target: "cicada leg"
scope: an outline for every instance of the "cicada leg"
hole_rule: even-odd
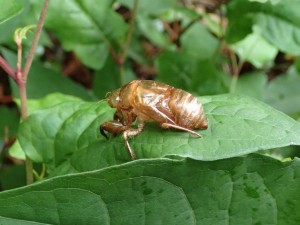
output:
[[[124,131],[122,135],[122,136],[124,140],[129,153],[133,161],[134,159],[135,161],[136,157],[134,151],[132,149],[129,144],[128,139],[129,138],[137,135],[143,130],[144,126],[144,122],[140,122],[138,125],[137,129],[129,129]]]
[[[133,129],[128,126],[122,124],[122,123],[115,121],[107,121],[100,126],[100,133],[105,137],[108,139],[108,137],[106,133],[104,132],[108,132],[114,135],[116,135],[122,132],[123,132],[122,136],[125,142],[125,144],[132,159],[132,160],[136,159],[135,153],[134,152],[130,146],[128,140],[128,138],[138,135],[143,129],[144,127],[144,122],[139,122],[138,127],[135,129]]]
[[[104,122],[100,127],[100,133],[107,139],[109,138],[105,132],[105,131],[110,133],[114,135],[116,135],[128,129],[128,126],[124,126],[122,123],[115,121],[106,121],[108,122]]]
[[[201,138],[202,138],[202,135],[201,135],[194,131],[180,126],[174,124],[166,123],[162,123],[161,126],[163,128],[167,128],[165,129],[169,128],[173,128],[189,132],[190,133]]]

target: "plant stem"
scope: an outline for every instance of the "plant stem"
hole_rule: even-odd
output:
[[[0,55],[0,67],[10,76],[15,80],[15,73],[11,66],[10,66],[4,58]]]
[[[26,86],[28,74],[31,66],[39,39],[45,19],[46,14],[49,3],[50,0],[45,0],[44,3],[42,11],[40,15],[40,16],[36,30],[29,54],[28,58],[25,65],[24,69],[21,73],[21,63],[22,62],[18,61],[17,76],[16,75],[17,80],[16,80],[19,87],[20,92],[21,106],[21,113],[23,121],[27,119],[28,114],[27,113],[27,95]],[[27,184],[29,184],[33,183],[33,164],[30,158],[26,155],[25,165],[26,167],[26,178]],[[22,50],[20,50],[18,45],[18,56],[21,55],[22,54]],[[20,59],[18,57],[18,60],[22,60]]]
[[[233,72],[233,76],[230,87],[230,93],[234,93],[235,92],[238,80],[240,71],[242,67],[244,62],[241,59],[240,62],[237,62],[237,57],[232,50],[231,52],[230,50],[230,58],[232,65]]]
[[[19,87],[21,104],[21,116],[23,121],[26,120],[28,115],[27,110],[27,97],[26,86],[28,74],[31,66],[38,43],[42,29],[45,19],[46,14],[50,0],[45,0],[40,16],[34,37],[33,42],[31,46],[30,52],[23,71],[22,70],[22,45],[21,40],[17,40],[18,53],[18,57],[16,73],[12,68],[2,56],[0,56],[0,67],[2,67],[6,73],[14,79]],[[33,183],[33,166],[32,162],[28,156],[26,156],[26,162],[25,160],[26,170],[26,178],[27,184]]]
[[[129,47],[131,42],[132,36],[134,30],[135,20],[138,5],[138,1],[140,0],[135,0],[134,2],[133,9],[132,9],[130,21],[129,28],[124,46],[122,56],[121,54],[120,61],[120,80],[122,85],[125,84],[125,75],[124,66],[125,62],[128,52]]]
[[[27,118],[28,114],[27,113],[27,98],[26,85],[26,81],[22,79],[20,80],[18,80],[18,84],[20,93],[21,107],[21,116],[23,121]],[[28,185],[33,183],[33,164],[30,158],[26,155],[25,161],[26,175],[26,182]]]
[[[23,78],[26,82],[28,75],[28,73],[30,69],[34,56],[38,43],[42,29],[45,19],[48,7],[50,0],[45,0],[44,3],[40,16],[32,44],[29,53],[28,58],[25,65],[22,75]]]

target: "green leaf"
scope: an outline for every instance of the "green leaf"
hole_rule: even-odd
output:
[[[88,103],[76,101],[66,102],[45,110],[41,110],[34,113],[21,125],[19,137],[20,144],[24,150],[34,161],[47,163],[53,167],[54,167],[78,150],[89,145],[93,141],[97,140],[99,129],[99,125],[112,117],[113,110],[108,107],[105,102],[97,103]],[[31,144],[28,141],[29,139],[34,139]]]
[[[261,72],[254,72],[252,73],[244,74],[240,77],[238,79],[235,91],[235,93],[246,95],[261,100],[263,99],[263,97],[267,83],[267,75]]]
[[[253,17],[252,12],[254,11],[258,11],[260,8],[261,5],[263,5],[256,2],[251,3],[247,0],[241,0],[237,1],[230,1],[230,3],[226,5],[228,21],[229,23],[226,31],[226,35],[225,37],[227,42],[230,43],[235,43],[243,39],[249,34],[252,32],[253,21]]]
[[[300,55],[300,16],[297,9],[300,7],[300,2],[297,0],[281,0],[274,2],[270,2],[262,3],[246,1],[243,1],[232,1],[228,6],[228,10],[229,26],[226,39],[231,43],[238,41],[242,39],[253,31],[260,34],[269,42],[284,52],[287,52],[296,55]]]
[[[16,0],[8,0],[10,1],[4,0],[0,0],[0,6],[1,4],[0,11],[0,24],[19,14],[23,9],[22,5]]]
[[[173,45],[172,44],[169,39],[166,33],[164,32],[165,30],[163,23],[161,20],[152,18],[148,15],[143,15],[143,14],[137,16],[137,25],[141,33],[154,44],[160,47],[169,48]]]
[[[300,181],[299,177],[300,165],[299,159],[284,163],[259,155],[250,155],[252,156],[208,162],[195,161],[191,159],[174,160],[166,159],[138,160],[122,165],[91,172],[54,178],[34,185],[7,192],[0,193],[0,222],[3,223],[3,218],[54,224],[109,224],[113,225],[124,224],[161,224],[162,220],[164,225],[185,224],[228,224],[232,225],[269,224],[276,224],[295,225],[299,223],[300,198],[298,192]]]
[[[77,44],[76,46],[72,47],[74,49],[72,49],[81,60],[82,63],[94,69],[100,69],[104,66],[105,62],[109,55],[109,52],[106,45],[103,43],[101,44],[96,45],[86,44]]]
[[[26,36],[29,31],[30,33],[32,29],[36,28],[36,25],[27,25],[27,26],[20,28],[16,29],[15,33],[14,34],[14,40],[16,43],[21,45],[22,43],[22,39],[27,39],[27,36]]]
[[[156,66],[158,75],[158,80],[171,85],[175,87],[190,91],[198,95],[206,95],[219,94],[228,92],[228,88],[225,80],[228,76],[223,72],[218,69],[211,60],[207,60],[199,59],[189,52],[171,51],[163,51],[155,61]],[[201,55],[202,53],[198,53]],[[197,57],[201,58],[201,56]]]
[[[231,46],[235,51],[237,53],[241,60],[250,62],[252,64],[256,67],[259,68],[265,67],[271,64],[275,58],[278,52],[277,48],[265,41],[261,36],[256,33],[249,34],[246,38],[241,41],[236,43]]]
[[[297,72],[293,71],[286,74],[280,76],[270,82],[264,90],[264,101],[266,102],[275,108],[284,112],[290,115],[300,113],[300,107],[299,103],[300,99],[300,90],[299,88],[300,76]]]
[[[66,101],[80,101],[81,99],[72,96],[64,95],[60,93],[52,93],[40,99],[28,99],[27,102],[27,110],[28,115],[29,115],[38,110],[48,108],[48,107],[56,105]],[[9,152],[10,156],[23,160],[25,160],[25,154],[20,145],[18,141],[17,139],[9,149]],[[21,109],[21,104],[19,99],[15,99],[15,101]]]
[[[13,157],[17,159],[24,160],[26,159],[26,157],[25,153],[20,144],[18,140],[16,140],[13,144],[13,145],[9,147],[9,154],[12,158]]]
[[[94,94],[100,98],[105,98],[105,97],[107,93],[120,87],[121,85],[119,81],[120,71],[116,64],[115,60],[112,57],[108,57],[102,69],[99,70],[94,73],[93,80],[92,85],[93,83],[93,90]]]
[[[297,9],[300,7],[300,2],[297,0],[285,0],[280,2],[277,4],[269,5],[270,9],[266,13],[262,13],[258,14],[255,18],[255,22],[258,26],[261,33],[264,38],[284,52],[287,52],[299,56],[300,54],[300,16]],[[292,38],[285,38],[290,37]]]
[[[174,155],[202,160],[214,160],[243,155],[257,151],[292,145],[300,145],[300,124],[284,114],[255,99],[231,95],[222,95],[201,98],[205,112],[209,120],[208,130],[198,131],[203,135],[202,139],[194,137],[188,133],[174,130],[165,130],[152,123],[146,125],[145,130],[129,141],[138,158],[153,158]],[[47,163],[51,171],[61,165],[57,173],[92,170],[126,162],[130,158],[121,135],[107,140],[99,134],[99,125],[108,120],[112,119],[114,110],[109,107],[105,101],[100,103],[68,102],[45,110],[41,110],[31,115],[20,127],[19,140],[22,147],[30,158],[37,162]]]
[[[28,111],[28,115],[32,114],[34,112],[41,109],[45,109],[67,101],[81,101],[81,99],[70,95],[67,95],[59,93],[51,93],[42,98],[38,99],[28,99],[27,103]],[[21,104],[20,99],[15,99],[16,103],[21,107]]]
[[[219,46],[219,41],[210,33],[208,31],[201,23],[196,23],[190,27],[187,31],[185,31],[181,37],[182,48],[183,48],[185,52],[189,53],[190,57],[190,58],[194,58],[202,60],[209,59],[213,58],[216,53],[217,53]]]
[[[178,2],[175,0],[166,0],[162,1],[158,0],[154,0],[150,1],[146,0],[141,0],[138,2],[138,6],[137,10],[139,14],[150,15],[155,16],[159,16],[163,14],[165,12],[173,8],[175,8],[179,6]],[[134,2],[134,0],[118,0],[118,2],[130,8],[133,8]]]
[[[121,16],[114,11],[112,7],[113,1],[102,1],[92,0],[88,1],[84,0],[53,0],[49,6],[45,23],[45,27],[54,32],[61,42],[65,49],[74,51],[86,65],[94,69],[100,69],[108,56],[109,48],[114,47],[119,47],[120,43],[123,43],[126,35],[127,27]],[[40,0],[35,4],[40,5]]]
[[[184,28],[186,28],[199,18],[199,13],[194,10],[191,8],[185,7],[185,6],[181,4],[179,5],[174,5],[172,8],[170,7],[163,12],[159,17],[164,21],[168,22],[169,23],[177,21],[180,21],[181,26]]]
[[[109,219],[106,206],[100,196],[87,190],[74,188],[62,189],[57,189],[46,191],[34,191],[26,193],[20,198],[11,198],[10,206],[12,215],[11,218],[22,218],[25,220],[40,222],[44,223],[59,224],[108,224]],[[37,207],[38,204],[42,207]],[[34,209],[33,211],[29,208]]]
[[[22,11],[18,16],[11,19],[0,26],[0,42],[6,46],[8,46],[12,49],[15,49],[16,43],[13,41],[14,31],[20,27],[24,27],[30,24],[37,24],[38,22],[38,17],[40,13],[40,11],[36,12],[32,6],[31,1],[25,0],[18,0],[18,1],[22,6],[23,10]],[[39,42],[39,46],[51,46],[51,42],[46,33],[43,29],[41,35]],[[25,52],[29,51],[30,46],[31,46],[33,35],[30,34],[27,40],[23,40],[23,52]],[[9,1],[4,1],[7,2],[11,2]]]
[[[2,223],[2,224],[9,225],[37,225],[37,223],[36,222],[28,221],[21,220],[8,218],[0,217],[0,219]],[[38,223],[38,225],[50,225],[48,224],[42,223]]]

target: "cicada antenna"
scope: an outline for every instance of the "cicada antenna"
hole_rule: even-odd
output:
[[[112,92],[108,92],[105,94],[105,98],[108,99],[109,95],[111,95]]]
[[[107,99],[102,99],[97,102],[95,103],[98,104],[99,104],[104,101],[107,101]]]
[[[104,101],[108,101],[108,97],[111,93],[112,92],[108,92],[105,94],[105,98],[98,101],[96,104],[99,104]]]

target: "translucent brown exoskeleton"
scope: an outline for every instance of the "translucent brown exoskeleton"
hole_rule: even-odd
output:
[[[128,137],[132,137],[138,135],[144,128],[145,122],[150,121],[154,121],[159,124],[162,128],[173,128],[185,131],[202,138],[202,136],[193,130],[198,129],[207,129],[208,125],[208,121],[204,114],[202,104],[192,95],[184,90],[178,89],[168,85],[150,80],[134,80],[111,93],[108,98],[108,103],[112,108],[116,108],[113,121],[104,122],[100,127],[100,133],[108,139],[106,132],[116,135],[121,132],[127,148],[132,159],[136,159],[134,151],[131,148],[128,141]],[[132,129],[131,125],[137,120],[137,127]]]

